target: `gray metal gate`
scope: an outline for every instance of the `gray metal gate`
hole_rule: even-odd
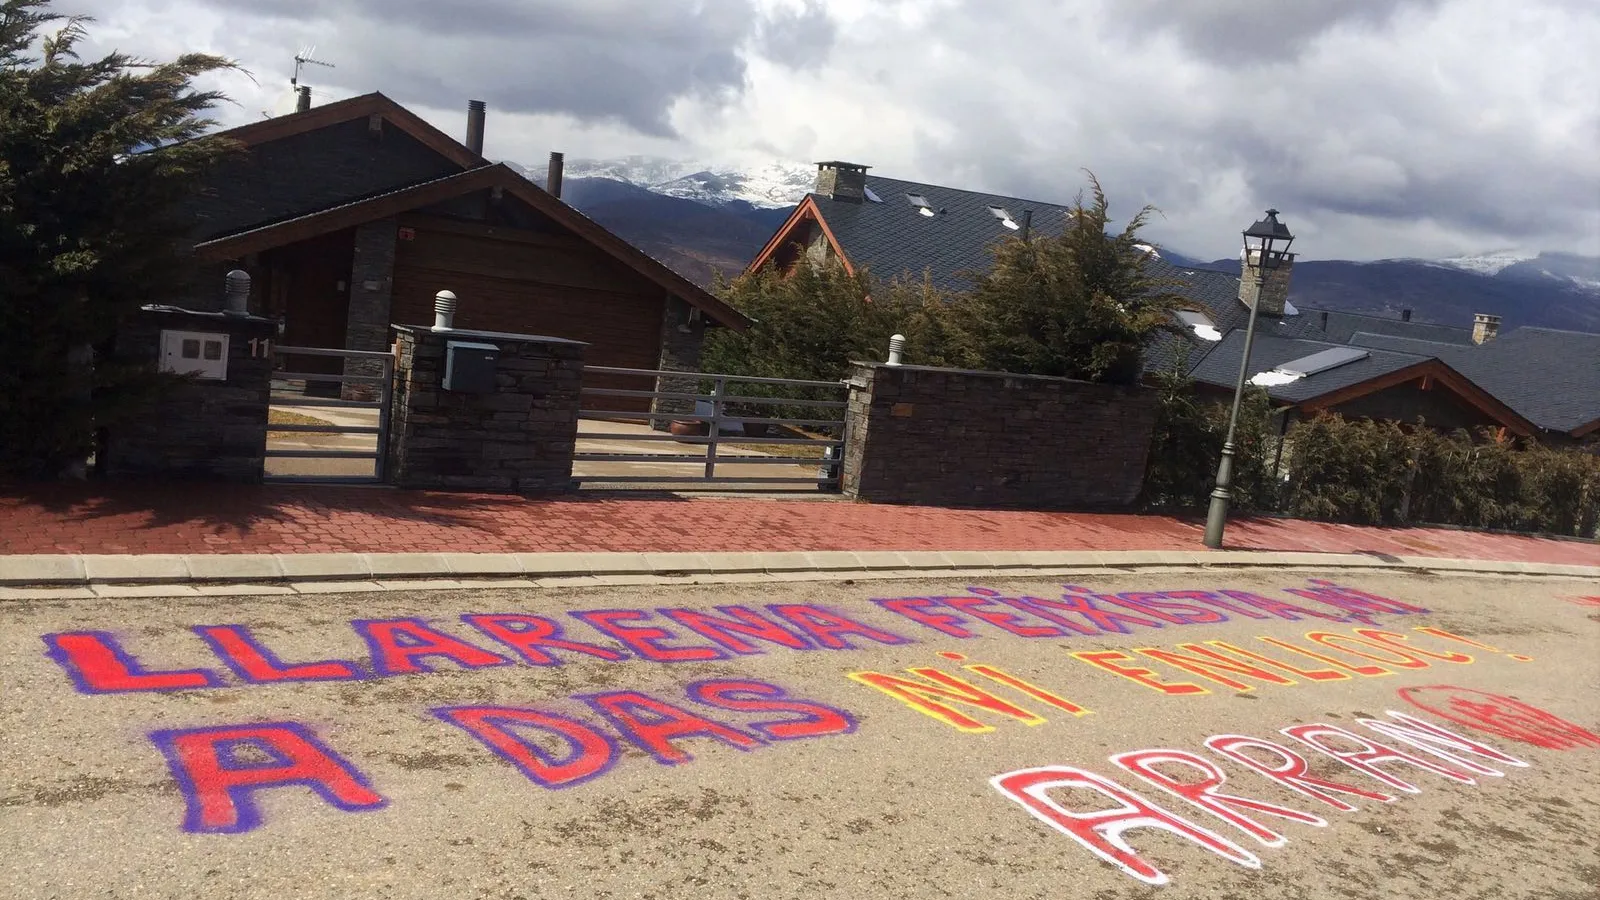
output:
[[[761,487],[810,487],[820,490],[838,490],[846,426],[847,386],[842,382],[796,380],[671,371],[586,366],[577,448],[574,458],[574,480],[580,484],[630,486],[703,484]],[[698,382],[699,391],[670,391],[591,386],[589,374],[609,376],[606,380],[616,384],[618,376]],[[648,399],[653,412],[617,410],[617,398]],[[659,412],[657,400],[693,405],[693,412]],[[679,424],[686,433],[664,433],[650,427],[655,423]],[[808,417],[783,414],[805,412]]]
[[[266,480],[278,482],[369,483],[383,481],[394,358],[392,353],[309,347],[276,346],[269,412]],[[298,372],[297,368],[314,368],[306,360],[339,359],[340,373]],[[350,360],[364,361],[373,374],[346,374],[351,367],[343,364]]]

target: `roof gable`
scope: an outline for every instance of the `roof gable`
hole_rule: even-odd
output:
[[[195,245],[195,254],[203,259],[224,260],[306,239],[437,204],[465,194],[499,188],[664,289],[700,309],[717,322],[741,330],[751,324],[747,318],[705,290],[667,267],[504,165],[494,164],[450,175],[397,190],[205,241]]]
[[[1365,356],[1283,384],[1275,384],[1265,387],[1271,399],[1307,410],[1331,407],[1414,380],[1431,379],[1503,425],[1520,434],[1532,434],[1539,426],[1500,398],[1440,358],[1430,355],[1367,347]],[[1257,333],[1250,357],[1251,376],[1331,350],[1351,348],[1348,344],[1285,338]],[[1194,364],[1189,375],[1198,382],[1230,390],[1235,386],[1244,344],[1245,332],[1234,329]]]
[[[885,279],[907,275],[919,279],[926,274],[935,286],[948,290],[963,290],[973,286],[966,273],[986,270],[992,265],[991,249],[997,242],[1020,233],[990,211],[991,207],[1007,212],[1011,221],[1020,227],[1025,212],[1032,211],[1032,231],[1037,234],[1060,234],[1066,222],[1066,206],[868,175],[865,179],[868,198],[859,203],[833,199],[813,192],[801,204],[815,211],[844,260],[852,270],[866,269]],[[749,267],[751,271],[764,265],[798,219],[794,216]],[[926,207],[919,206],[912,197],[926,201]]]
[[[244,125],[217,134],[250,147],[355,120],[369,119],[375,116],[394,125],[460,168],[471,168],[485,163],[485,159],[379,91],[310,109]]]

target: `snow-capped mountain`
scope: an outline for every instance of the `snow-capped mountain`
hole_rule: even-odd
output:
[[[1600,297],[1600,258],[1561,253],[1510,251],[1499,251],[1494,253],[1440,260],[1436,264],[1515,282],[1541,282],[1577,290]]]
[[[1485,275],[1495,275],[1512,265],[1537,258],[1540,254],[1536,251],[1510,250],[1500,250],[1484,254],[1463,256],[1432,261],[1440,265]]]
[[[662,195],[691,200],[718,208],[740,200],[758,209],[775,209],[793,206],[810,190],[814,182],[813,166],[777,161],[746,167],[635,155],[608,159],[567,159],[564,166],[564,179],[601,178],[627,183]],[[541,172],[540,166],[518,167],[534,173]]]

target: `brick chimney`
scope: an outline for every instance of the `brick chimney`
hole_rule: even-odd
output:
[[[818,162],[818,171],[813,193],[838,201],[860,203],[865,200],[865,182],[867,166],[837,161]]]
[[[1474,344],[1479,345],[1492,341],[1497,337],[1501,322],[1501,317],[1493,315],[1480,313],[1475,315],[1473,337]]]
[[[1281,318],[1285,313],[1295,253],[1284,253],[1279,264],[1266,268],[1264,284],[1258,288],[1257,279],[1261,272],[1260,250],[1252,250],[1248,254],[1241,250],[1241,271],[1240,300],[1248,307],[1253,304],[1259,302],[1258,313]],[[1257,301],[1258,289],[1261,295]]]

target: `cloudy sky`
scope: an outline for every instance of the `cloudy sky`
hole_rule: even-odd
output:
[[[1305,258],[1439,257],[1512,248],[1600,254],[1600,6],[1596,0],[661,0],[345,0],[317,5],[235,0],[56,0],[57,11],[93,14],[92,47],[157,57],[199,49],[237,59],[255,78],[230,73],[218,84],[238,102],[218,114],[231,125],[283,108],[295,51],[306,44],[338,68],[306,71],[322,102],[380,89],[455,136],[463,133],[465,101],[479,97],[490,104],[487,155],[538,165],[552,148],[577,158],[644,154],[738,163],[839,158],[871,165],[878,174],[1052,201],[1069,200],[1092,169],[1124,216],[1147,202],[1163,210],[1147,234],[1183,253],[1209,258],[1235,254],[1239,232],[1270,205],[1281,209]]]

